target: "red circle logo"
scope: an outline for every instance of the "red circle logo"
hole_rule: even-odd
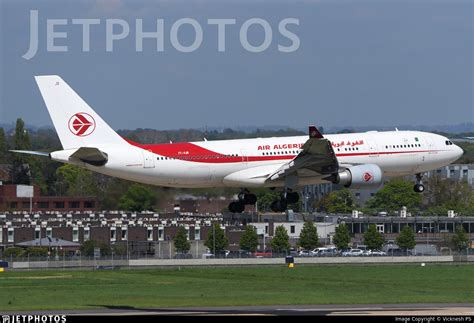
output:
[[[80,112],[73,115],[69,120],[69,129],[74,135],[82,137],[90,135],[95,129],[96,124],[94,118],[90,115],[84,112]]]
[[[366,182],[372,181],[373,177],[373,175],[371,173],[367,172],[366,171],[363,175],[363,179],[365,183]]]

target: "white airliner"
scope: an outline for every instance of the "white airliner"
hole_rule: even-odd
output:
[[[289,203],[295,203],[300,199],[296,189],[306,185],[328,182],[341,184],[347,187],[363,187],[380,185],[383,177],[416,174],[415,192],[423,192],[422,173],[447,165],[456,160],[463,154],[463,150],[445,137],[432,133],[413,131],[392,131],[323,135],[313,126],[309,126],[309,136],[298,136],[158,144],[140,144],[120,137],[60,76],[36,76],[36,80],[64,150],[51,152],[15,151],[25,153],[49,156],[52,160],[77,165],[99,173],[138,182],[160,186],[189,188],[228,187],[240,188],[239,199],[229,205],[230,212],[242,212],[246,204],[255,204],[256,196],[249,191],[252,187],[280,188],[282,192],[281,197],[270,206],[275,211],[284,211]]]

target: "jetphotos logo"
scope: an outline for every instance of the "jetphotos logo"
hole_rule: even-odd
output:
[[[153,19],[147,22],[142,19],[127,20],[114,18],[100,19],[86,19],[82,18],[64,19],[40,19],[39,10],[30,10],[30,37],[28,50],[22,57],[29,60],[36,56],[39,49],[43,47],[42,43],[44,40],[47,53],[60,52],[68,52],[72,43],[77,42],[77,39],[72,39],[72,34],[76,38],[82,36],[82,52],[96,51],[105,47],[105,52],[114,52],[114,48],[122,42],[131,46],[135,45],[135,52],[143,52],[145,47],[156,52],[162,52],[169,49],[184,53],[191,53],[197,51],[203,43],[208,43],[219,52],[226,52],[228,47],[236,48],[240,47],[250,53],[259,53],[269,50],[276,50],[281,53],[292,53],[298,50],[300,46],[300,39],[297,33],[300,23],[298,18],[284,18],[279,21],[268,21],[262,18],[255,17],[242,21],[231,18],[215,18],[198,21],[192,18],[182,18],[175,21],[170,21],[162,19]],[[94,41],[91,46],[91,35],[104,43]],[[237,43],[241,46],[228,46],[230,42]],[[187,30],[189,32],[187,37],[183,37],[182,33]],[[39,39],[42,34],[46,35],[45,39]]]
[[[65,323],[66,321],[66,316],[64,315],[2,315],[2,323]]]
[[[69,121],[69,129],[73,134],[77,136],[84,137],[89,135],[94,132],[96,125],[94,118],[90,115],[83,112],[74,114]]]

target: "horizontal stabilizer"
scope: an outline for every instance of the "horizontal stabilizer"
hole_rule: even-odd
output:
[[[70,156],[72,158],[76,158],[82,161],[83,162],[90,164],[94,166],[102,166],[106,164],[108,160],[108,154],[102,151],[97,148],[89,147],[81,147]]]
[[[50,157],[50,153],[46,152],[35,151],[17,150],[9,150],[10,152],[26,154],[35,155],[39,156]]]

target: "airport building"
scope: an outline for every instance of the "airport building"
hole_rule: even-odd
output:
[[[97,197],[74,196],[41,196],[39,186],[19,185],[11,185],[13,184],[3,185],[0,184],[0,212],[11,211],[39,212],[43,211],[76,212],[97,211],[100,206],[99,201]]]
[[[466,181],[470,186],[474,186],[474,164],[451,164],[438,169],[427,172],[425,176],[429,178],[436,175],[442,178],[451,179],[457,181]]]
[[[87,211],[88,212],[56,212],[32,213],[26,212],[0,213],[0,250],[14,246],[20,246],[29,242],[45,238],[62,240],[80,244],[88,240],[93,240],[111,245],[123,244],[131,255],[164,258],[172,258],[175,254],[173,239],[179,227],[183,226],[191,243],[191,253],[193,258],[199,258],[209,250],[203,245],[214,223],[219,223],[224,230],[229,242],[229,250],[237,252],[240,248],[239,243],[247,223],[256,226],[259,237],[259,250],[271,250],[271,243],[276,227],[281,225],[286,228],[292,246],[297,247],[298,240],[305,221],[314,221],[317,227],[320,242],[324,244],[332,244],[332,239],[337,225],[346,224],[353,235],[352,243],[355,247],[363,242],[363,233],[367,231],[370,224],[375,224],[378,231],[382,233],[386,240],[394,240],[403,226],[407,225],[414,230],[417,242],[434,244],[440,246],[445,245],[458,225],[462,225],[472,241],[474,237],[474,217],[450,217],[446,216],[432,217],[388,217],[332,216],[319,214],[293,214],[290,221],[288,214],[264,214],[257,216],[248,214],[249,218],[234,219],[229,215],[211,215],[175,213],[129,213],[116,211],[104,213]],[[79,248],[68,248],[71,253],[76,252]]]

